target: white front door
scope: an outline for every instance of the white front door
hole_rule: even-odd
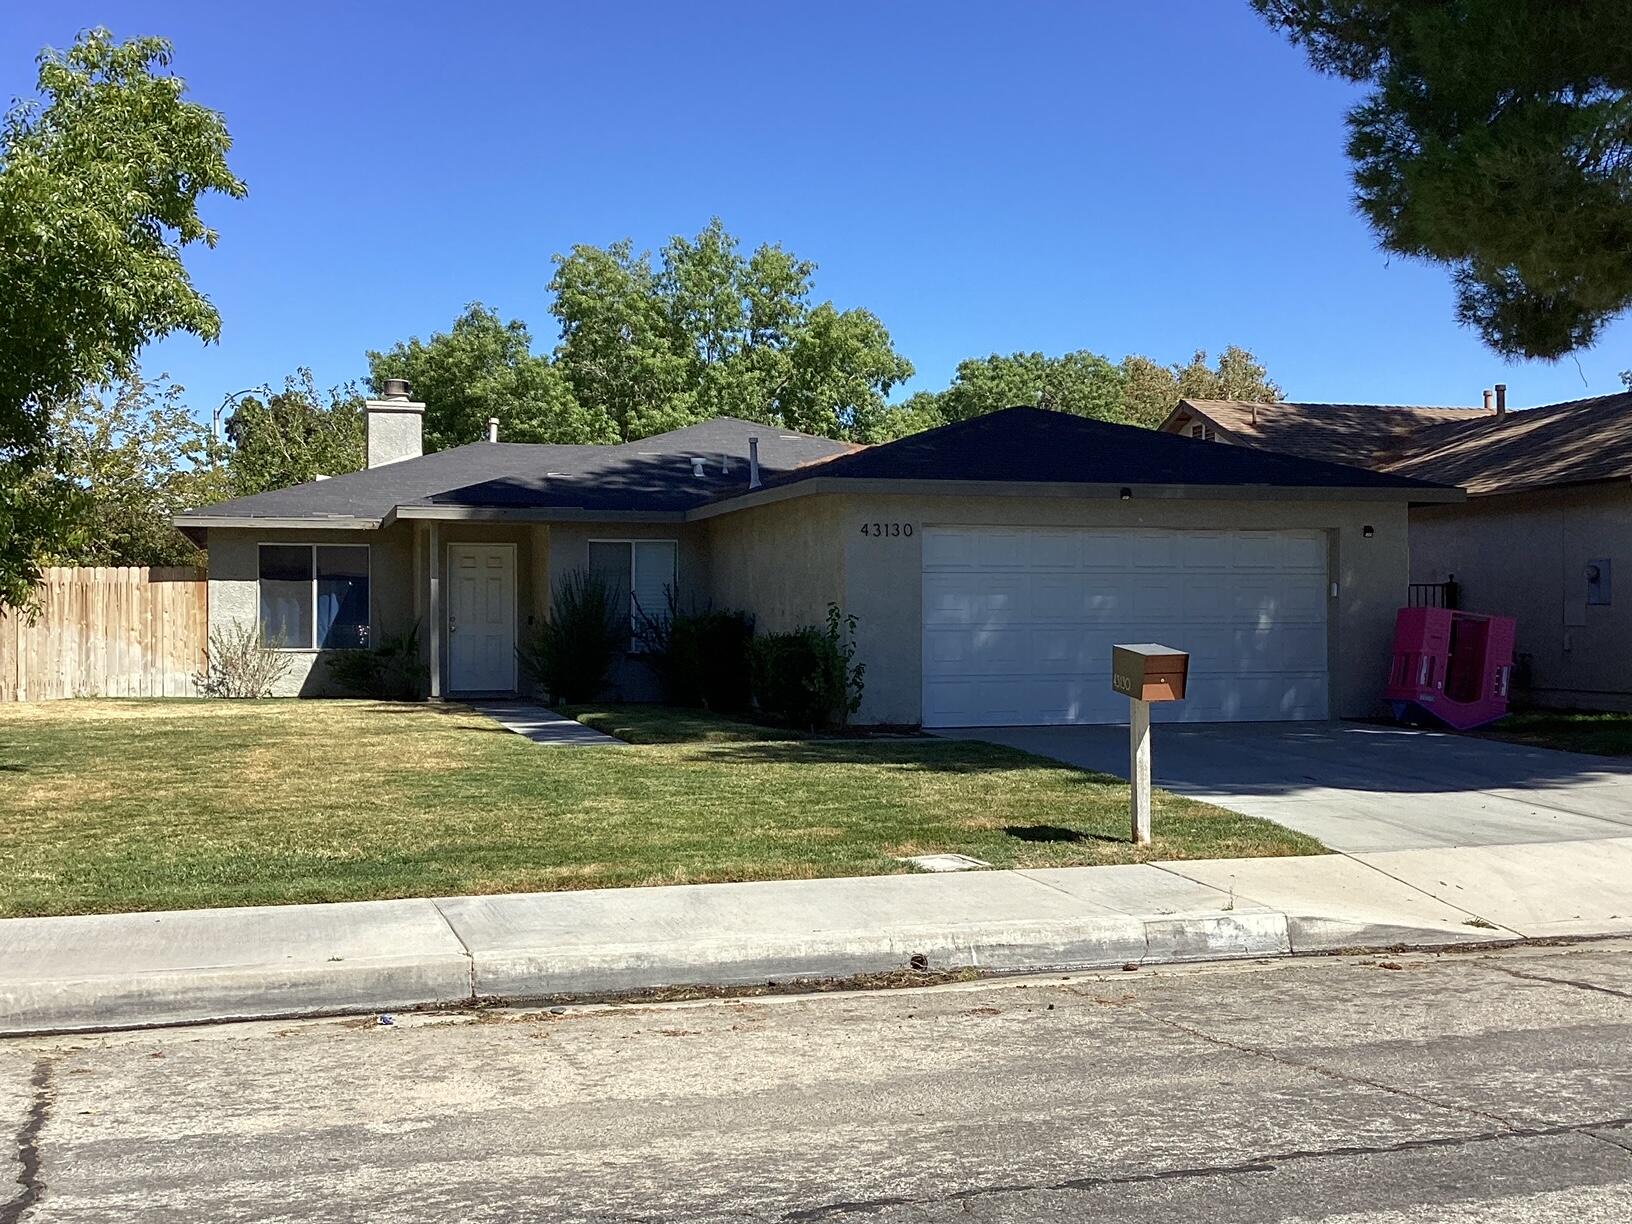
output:
[[[516,688],[515,630],[516,624],[515,545],[457,543],[448,545],[448,578],[450,586],[447,627],[449,691],[459,693],[511,692]]]
[[[1110,688],[1111,647],[1116,642],[1155,641],[1191,652],[1187,701],[1153,706],[1153,717],[1164,720],[1205,721],[1324,719],[1328,703],[1326,539],[1319,531],[944,527],[925,530],[923,544],[923,724],[930,726],[1063,724],[1127,722],[1129,702]]]

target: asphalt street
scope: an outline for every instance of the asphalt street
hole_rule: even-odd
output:
[[[491,1221],[1058,1221],[1360,1222],[1625,1221],[1632,1218],[1632,941],[1567,947],[1227,964],[860,994],[524,1012],[242,1025],[0,1042],[0,1224],[160,1220]]]

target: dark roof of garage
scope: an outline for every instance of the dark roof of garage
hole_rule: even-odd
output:
[[[1284,455],[1253,448],[1210,444],[1145,428],[1108,423],[1035,407],[1016,406],[799,468],[767,484],[787,485],[816,478],[887,480],[1148,485],[1242,486],[1443,491],[1446,486],[1350,466]]]

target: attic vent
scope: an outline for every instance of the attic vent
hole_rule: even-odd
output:
[[[1213,426],[1199,422],[1191,426],[1191,438],[1212,441],[1216,439],[1216,433]]]

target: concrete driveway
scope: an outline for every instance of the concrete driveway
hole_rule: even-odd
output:
[[[1160,786],[1309,834],[1335,850],[1356,852],[1632,837],[1632,763],[1421,730],[1366,724],[1336,723],[1159,724],[1153,728],[1153,775]],[[937,734],[1008,745],[1084,768],[1127,777],[1128,733],[1126,726],[955,729]]]

